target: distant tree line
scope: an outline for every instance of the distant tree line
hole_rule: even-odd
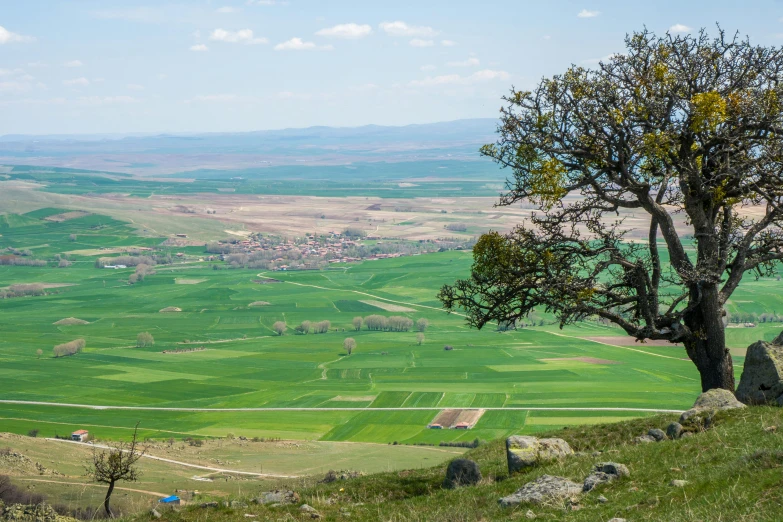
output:
[[[137,265],[134,273],[129,276],[129,284],[136,284],[137,282],[144,281],[146,276],[154,275],[156,273],[152,266],[144,263],[142,263]]]
[[[157,259],[150,256],[142,255],[138,256],[124,255],[125,256],[109,257],[99,257],[95,262],[95,268],[102,268],[107,266],[126,265],[124,266],[133,267],[142,264],[153,266],[157,264]]]
[[[55,358],[73,355],[82,351],[82,350],[86,345],[86,341],[83,339],[78,339],[70,342],[57,345],[53,348],[53,354]]]
[[[27,284],[13,284],[6,288],[0,288],[0,299],[29,296],[38,296],[46,294],[46,287],[40,283],[31,283]]]
[[[390,316],[388,317],[375,314],[363,318],[361,317],[355,317],[351,323],[356,331],[360,331],[363,325],[370,331],[381,331],[404,332],[410,331],[414,326],[413,320],[404,316]],[[429,322],[426,318],[420,318],[415,324],[418,331],[423,333],[427,329]]]
[[[326,320],[321,321],[317,322],[313,322],[305,320],[299,325],[294,328],[295,332],[298,334],[307,335],[308,333],[319,334],[327,333],[330,329],[331,325],[330,321]]]
[[[0,265],[7,266],[17,266],[40,267],[47,266],[47,261],[43,260],[29,258],[16,255],[2,255],[0,258]]]

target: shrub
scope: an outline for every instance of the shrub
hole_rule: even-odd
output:
[[[346,338],[343,343],[343,346],[346,351],[348,355],[351,355],[357,344],[354,338]]]
[[[278,321],[273,324],[273,329],[279,336],[283,335],[287,328],[286,323],[282,321]]]
[[[86,345],[85,339],[78,339],[73,341],[55,346],[53,350],[54,357],[60,357],[73,355],[81,351]]]
[[[146,332],[142,332],[137,335],[137,347],[149,347],[154,346],[155,342],[153,337],[150,333]]]

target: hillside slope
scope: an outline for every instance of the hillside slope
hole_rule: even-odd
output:
[[[202,520],[298,520],[319,518],[323,520],[463,521],[527,519],[581,521],[607,521],[617,517],[632,521],[749,521],[780,520],[783,515],[783,495],[781,471],[783,464],[783,436],[777,428],[783,421],[783,410],[778,408],[755,407],[716,414],[712,428],[688,438],[635,445],[632,440],[652,428],[665,428],[676,416],[660,416],[608,425],[564,429],[548,434],[566,439],[578,455],[508,477],[503,441],[494,441],[466,454],[480,464],[484,479],[476,486],[450,490],[442,488],[445,466],[421,470],[379,474],[322,484],[315,479],[279,484],[280,489],[295,489],[301,500],[290,506],[267,507],[252,502],[261,492],[253,492],[228,504],[209,505],[210,498],[198,498],[176,511],[162,510],[163,520],[191,521]],[[630,475],[573,498],[544,505],[521,505],[514,508],[500,508],[497,499],[512,493],[525,484],[545,474],[566,477],[580,484],[597,462],[621,462],[629,467]],[[313,507],[317,514],[300,510],[303,502]],[[149,520],[150,515],[144,512],[132,520]],[[687,481],[674,486],[672,480]]]

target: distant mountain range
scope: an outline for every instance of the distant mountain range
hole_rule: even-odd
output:
[[[493,119],[468,119],[445,122],[401,126],[317,127],[234,133],[196,133],[105,135],[7,135],[0,137],[0,165],[33,165],[122,172],[144,175],[164,175],[199,169],[240,169],[254,166],[307,165],[334,165],[383,161],[392,162],[450,160],[478,160],[478,149],[482,144],[494,141],[497,121]]]

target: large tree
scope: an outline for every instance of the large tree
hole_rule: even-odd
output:
[[[702,388],[735,389],[734,371],[724,332],[725,304],[747,273],[770,274],[783,256],[783,113],[783,50],[754,46],[746,39],[727,37],[720,28],[714,39],[703,30],[696,35],[659,37],[645,30],[626,37],[626,51],[604,60],[595,70],[573,66],[563,74],[544,80],[531,92],[512,90],[501,113],[497,143],[483,147],[481,152],[513,172],[499,206],[531,201],[537,207],[531,220],[507,234],[485,233],[475,247],[471,277],[443,288],[439,296],[447,309],[466,309],[469,323],[479,328],[490,322],[509,324],[540,308],[555,314],[563,325],[594,316],[610,321],[641,341],[649,339],[682,343],[700,373]],[[646,218],[642,239],[630,240],[623,214]]]
[[[119,443],[100,452],[93,446],[92,460],[87,467],[87,474],[95,481],[109,486],[104,499],[104,509],[107,516],[113,518],[113,514],[110,507],[110,501],[116,482],[121,481],[136,482],[141,474],[136,463],[144,456],[146,450],[138,447],[137,433],[138,427],[137,423],[130,442],[126,443]]]

